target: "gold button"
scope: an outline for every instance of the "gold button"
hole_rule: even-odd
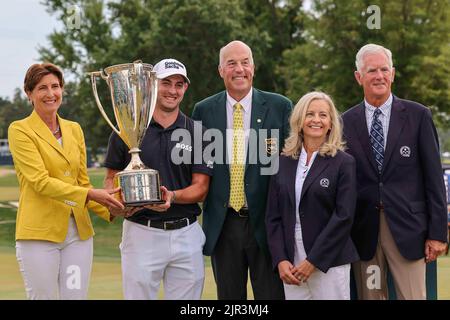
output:
[[[70,176],[70,171],[65,171],[64,174],[66,176]]]

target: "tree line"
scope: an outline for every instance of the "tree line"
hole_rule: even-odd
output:
[[[195,102],[224,89],[217,70],[220,48],[231,40],[240,39],[252,47],[256,69],[254,87],[287,95],[295,104],[303,94],[312,90],[323,90],[332,96],[339,110],[344,111],[362,100],[362,91],[353,77],[355,54],[362,45],[371,42],[383,45],[392,50],[396,75],[393,90],[396,95],[423,103],[431,108],[436,121],[443,128],[450,127],[448,115],[450,108],[450,44],[448,40],[450,6],[447,0],[391,0],[377,1],[361,0],[349,1],[313,0],[309,1],[277,0],[119,0],[114,1],[92,0],[43,0],[48,12],[63,21],[63,28],[49,34],[50,46],[38,48],[42,61],[49,61],[59,65],[72,80],[66,86],[64,101],[60,114],[81,124],[85,133],[87,144],[95,150],[106,145],[110,130],[97,109],[87,72],[96,71],[111,65],[131,62],[138,59],[153,64],[161,59],[170,57],[180,60],[186,65],[191,84],[182,104],[182,110],[189,116]],[[12,100],[0,99],[0,136],[6,136],[7,127],[11,121],[24,116],[31,110],[26,98],[18,90]],[[99,93],[105,108],[113,120],[109,93],[105,84],[99,83]],[[367,9],[374,4],[379,8],[378,16]],[[368,21],[379,20],[376,28],[371,27]]]

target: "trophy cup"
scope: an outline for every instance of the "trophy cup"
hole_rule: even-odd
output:
[[[98,108],[109,125],[128,147],[131,155],[131,161],[124,170],[116,174],[114,178],[114,184],[121,187],[121,196],[125,206],[140,206],[148,204],[164,203],[161,197],[159,174],[156,170],[148,168],[144,165],[139,156],[140,146],[155,109],[157,94],[157,78],[152,65],[143,63],[139,60],[132,63],[109,66],[103,70],[90,73],[92,88]],[[109,87],[115,117],[119,130],[114,126],[106,114],[98,96],[96,81],[96,77],[100,77],[106,81]]]

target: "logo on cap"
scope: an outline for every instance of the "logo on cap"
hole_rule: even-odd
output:
[[[184,66],[179,63],[175,61],[168,61],[166,62],[165,63],[165,69],[175,68],[176,69],[184,69]]]
[[[162,79],[163,79],[172,75],[180,75],[184,77],[189,84],[191,82],[187,76],[187,71],[185,66],[180,62],[174,59],[164,59],[160,61],[154,66],[154,70],[156,73],[157,78]]]

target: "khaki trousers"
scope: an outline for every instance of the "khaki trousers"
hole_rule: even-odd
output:
[[[359,261],[352,264],[359,300],[385,300],[388,298],[387,277],[388,268],[393,277],[396,291],[397,299],[402,300],[426,300],[426,264],[424,259],[414,260],[407,260],[401,255],[393,238],[387,223],[384,210],[380,210],[380,226],[378,243],[375,255],[370,261]]]

